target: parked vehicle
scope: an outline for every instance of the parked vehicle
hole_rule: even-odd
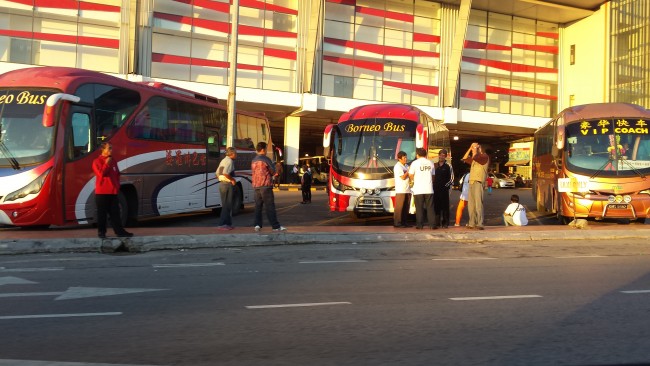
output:
[[[488,176],[492,177],[493,181],[493,188],[514,188],[515,186],[515,180],[509,177],[502,173],[488,173]]]

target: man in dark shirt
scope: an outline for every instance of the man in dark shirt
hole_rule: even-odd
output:
[[[451,187],[454,178],[453,171],[450,166],[446,161],[447,154],[448,154],[447,150],[443,149],[439,151],[439,159],[435,166],[435,175],[433,200],[434,200],[435,225],[444,228],[448,228],[449,222],[449,205],[449,188]]]
[[[252,185],[254,189],[255,197],[255,231],[260,231],[263,225],[262,211],[265,209],[269,223],[271,224],[273,231],[286,231],[285,227],[281,226],[277,218],[276,210],[274,201],[273,186],[273,176],[277,174],[275,171],[275,166],[269,157],[266,156],[267,150],[267,144],[264,142],[259,142],[256,147],[257,155],[253,158],[251,163],[252,177]]]

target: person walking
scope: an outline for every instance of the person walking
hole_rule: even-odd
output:
[[[413,182],[412,192],[414,197],[416,212],[416,229],[423,229],[425,213],[429,229],[436,229],[434,218],[433,186],[435,171],[433,163],[426,158],[427,154],[426,150],[419,147],[416,151],[417,160],[413,161],[409,168],[409,177]]]
[[[220,163],[216,171],[217,178],[219,181],[219,189],[221,201],[221,212],[218,227],[219,230],[231,230],[235,227],[232,226],[232,212],[234,199],[236,180],[234,179],[235,169],[234,160],[237,154],[236,149],[232,147],[228,147],[226,150],[226,156]]]
[[[287,230],[285,227],[281,226],[277,218],[276,210],[274,201],[273,186],[273,176],[276,174],[274,165],[270,158],[266,157],[267,149],[267,144],[264,142],[259,142],[256,147],[257,155],[253,158],[251,163],[252,179],[252,185],[254,189],[255,208],[254,229],[259,232],[262,228],[263,224],[262,211],[266,211],[267,218],[274,231],[283,231]]]
[[[469,172],[462,176],[460,181],[461,191],[458,206],[456,212],[455,225],[456,227],[460,226],[461,221],[463,213],[468,201],[469,187]]]
[[[312,173],[310,169],[308,169],[307,165],[303,165],[304,172],[301,178],[301,182],[302,200],[301,204],[306,204],[311,203],[311,198],[312,194],[311,189],[313,177],[312,179]]]
[[[407,224],[407,217],[409,209],[410,195],[409,183],[410,183],[407,161],[407,154],[403,151],[399,151],[397,155],[397,162],[394,167],[395,192],[394,217],[394,227],[399,228],[410,227]]]
[[[92,167],[96,179],[95,184],[95,196],[98,237],[102,239],[106,239],[107,223],[107,216],[109,216],[112,228],[118,237],[131,237],[134,235],[123,228],[120,213],[118,197],[120,186],[120,172],[117,165],[112,156],[112,145],[106,141],[100,144],[101,155],[93,160]]]
[[[435,218],[435,225],[444,228],[448,228],[450,212],[449,193],[449,189],[453,183],[454,177],[453,170],[446,160],[448,153],[447,149],[441,149],[438,155],[439,159],[435,166],[435,176],[433,197]]]
[[[489,156],[483,152],[482,148],[479,144],[475,142],[470,147],[465,154],[462,159],[466,163],[470,165],[469,182],[468,210],[469,214],[469,220],[468,227],[471,229],[484,230],[483,222],[484,216],[483,206],[484,196],[484,186],[487,175],[489,163]]]
[[[525,226],[529,223],[526,214],[526,208],[519,203],[519,196],[514,193],[511,197],[511,203],[507,207],[504,212],[503,217],[505,226]]]

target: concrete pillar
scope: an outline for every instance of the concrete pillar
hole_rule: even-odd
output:
[[[285,118],[284,135],[284,140],[285,144],[284,149],[284,160],[285,182],[289,182],[290,173],[294,163],[297,163],[299,159],[300,129],[300,117],[294,116],[289,116]]]

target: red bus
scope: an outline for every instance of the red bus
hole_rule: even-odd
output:
[[[328,149],[331,162],[329,178],[329,206],[331,211],[347,211],[356,217],[366,214],[391,214],[394,209],[395,184],[393,171],[399,151],[406,151],[408,162],[415,160],[415,148],[424,148],[428,150],[428,158],[437,162],[439,150],[444,148],[450,151],[449,130],[441,123],[414,106],[399,104],[374,104],[357,107],[342,115],[337,124],[328,125],[324,132],[323,146]]]
[[[123,221],[132,225],[141,218],[219,208],[221,204],[215,171],[225,152],[227,111],[215,98],[159,83],[135,83],[101,73],[79,69],[58,67],[37,67],[13,71],[0,75],[0,224],[15,226],[58,226],[93,223],[95,214],[94,193],[94,176],[90,163],[100,154],[98,147],[103,140],[112,143],[114,157],[122,174],[119,198]],[[238,112],[235,135],[237,183],[235,210],[254,200],[250,177],[250,162],[254,156],[257,142],[263,141],[272,146],[268,120],[259,114]]]
[[[535,132],[533,157],[532,192],[538,211],[552,211],[565,224],[573,218],[592,219],[618,219],[643,221],[650,216],[650,130],[650,111],[640,106],[622,103],[599,103],[575,106],[565,109],[554,118]]]

